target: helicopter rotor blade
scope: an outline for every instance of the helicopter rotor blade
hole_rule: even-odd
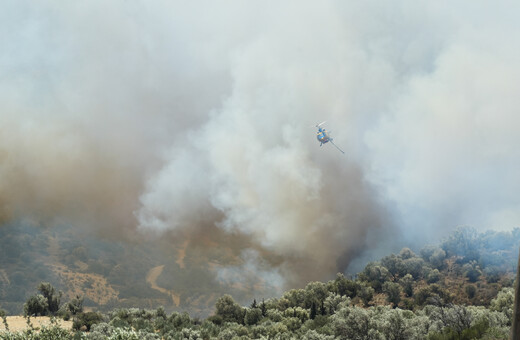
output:
[[[324,121],[320,123],[315,126],[315,127],[319,127],[327,121]]]

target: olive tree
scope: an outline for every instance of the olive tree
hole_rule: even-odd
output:
[[[237,303],[234,300],[231,296],[226,294],[218,299],[215,304],[216,310],[216,315],[221,316],[224,322],[228,322],[244,323],[244,309]]]
[[[392,282],[385,282],[383,286],[383,292],[388,295],[387,296],[387,301],[394,304],[394,307],[398,307],[397,306],[401,300],[400,291],[401,293],[400,285],[396,283]]]

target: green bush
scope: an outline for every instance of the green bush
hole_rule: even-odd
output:
[[[73,322],[73,329],[75,330],[90,331],[92,325],[97,324],[103,321],[103,317],[104,316],[99,313],[93,312],[88,312],[84,313],[80,313],[75,316]]]

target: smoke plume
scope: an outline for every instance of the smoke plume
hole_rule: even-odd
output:
[[[37,3],[9,0],[0,14],[0,219],[27,218],[48,223],[67,223],[111,235],[167,232],[196,244],[204,233],[239,234],[244,243],[237,244],[243,267],[294,284],[330,276],[349,267],[355,259],[377,248],[381,253],[405,240],[424,242],[461,223],[479,227],[509,228],[518,225],[520,181],[514,170],[520,165],[516,85],[520,74],[517,11],[519,5],[511,1],[504,8],[482,1],[444,5],[405,0],[390,3],[341,1],[236,2],[118,1],[107,2],[63,3],[50,0]],[[326,144],[320,148],[312,126],[322,120],[346,155]],[[219,279],[240,267],[237,263],[220,269]]]

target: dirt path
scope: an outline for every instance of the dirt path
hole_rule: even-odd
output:
[[[180,295],[176,294],[173,290],[168,290],[157,285],[157,279],[161,274],[164,268],[164,264],[150,269],[146,277],[146,281],[151,285],[151,288],[159,291],[170,296],[175,306],[179,306],[180,304]]]
[[[10,330],[15,332],[24,330],[28,328],[27,321],[24,317],[20,316],[7,316],[7,322]],[[31,317],[30,320],[34,328],[40,328],[44,325],[49,326],[51,323],[49,317]],[[72,329],[72,321],[65,321],[61,319],[56,319],[61,328],[68,329]],[[0,322],[0,330],[5,330],[5,327],[1,319]]]

